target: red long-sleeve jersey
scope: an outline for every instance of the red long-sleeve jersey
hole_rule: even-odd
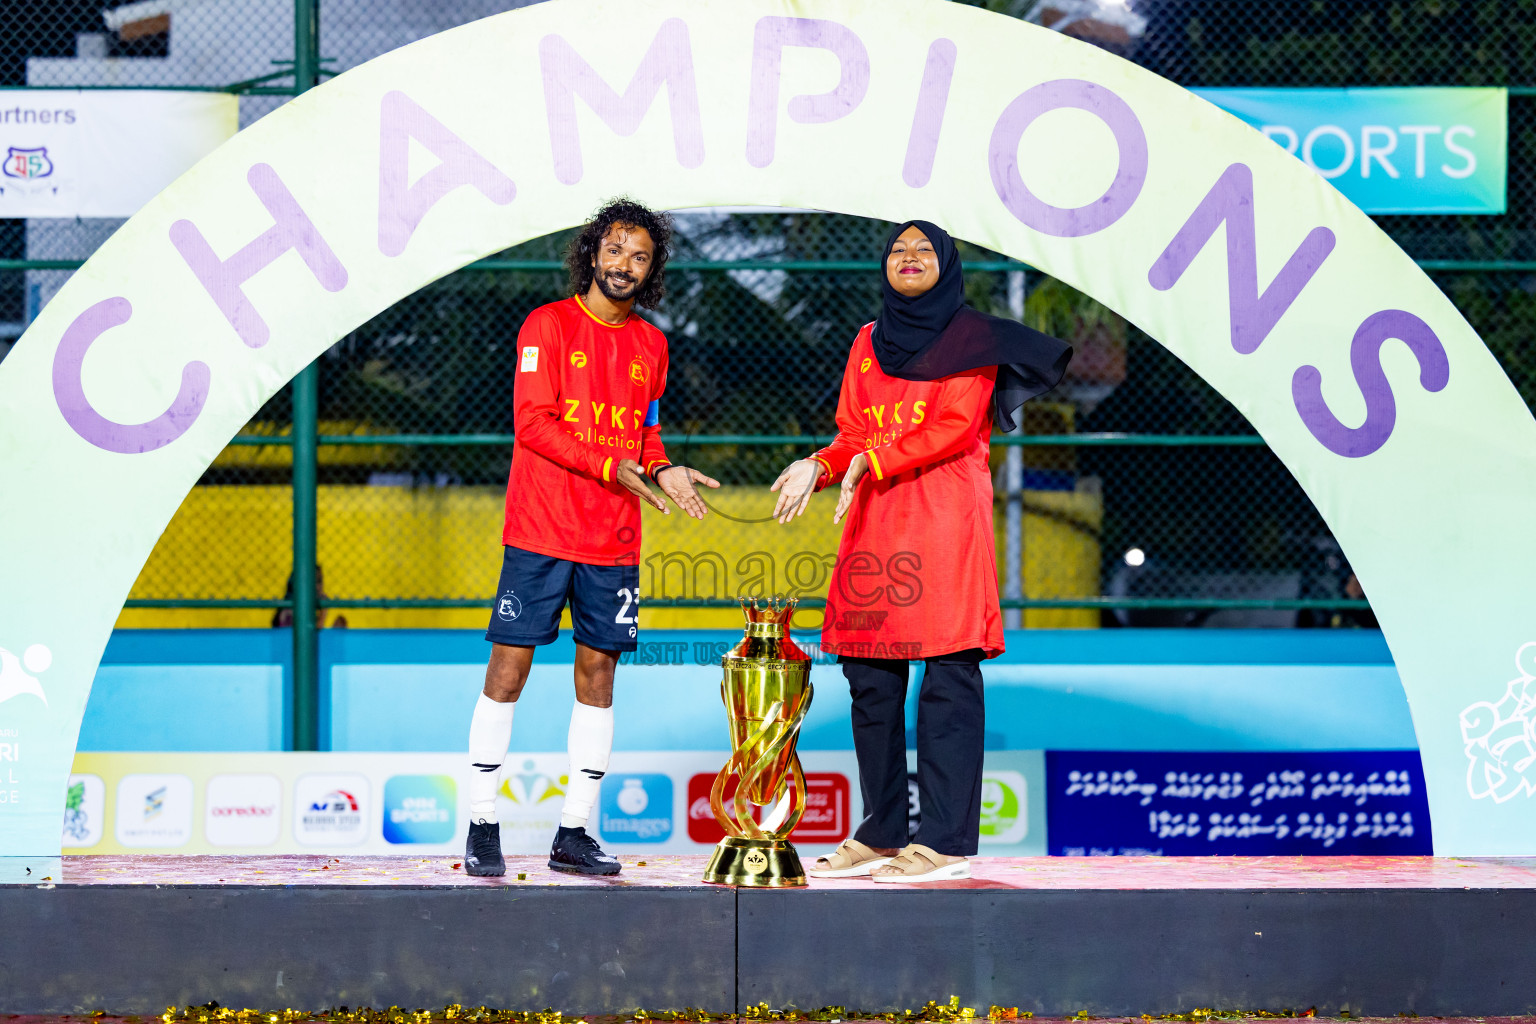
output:
[[[668,370],[667,340],[659,330],[633,313],[622,325],[610,325],[589,311],[578,296],[534,309],[519,331],[514,394],[515,435],[504,519],[503,544],[586,564],[620,564],[637,562],[641,541],[639,499],[614,481],[619,462],[633,458],[648,474],[668,463],[660,437],[658,409]]]
[[[870,466],[868,478],[860,481],[846,519],[828,598],[821,644],[826,652],[857,657],[917,659],[979,647],[991,658],[1005,650],[998,593],[988,453],[996,368],[959,373],[932,381],[909,381],[887,376],[874,358],[870,324],[855,339],[845,371],[837,413],[838,437],[812,457],[827,469],[817,487],[840,482],[854,456],[865,452]]]

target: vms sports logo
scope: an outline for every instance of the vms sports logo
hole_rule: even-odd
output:
[[[647,773],[616,775],[609,773],[602,784],[600,829],[604,838],[614,843],[663,843],[671,837],[673,829],[673,781],[665,774]]]
[[[454,816],[456,805],[456,784],[452,777],[444,775],[405,775],[390,777],[385,786],[383,833],[385,840],[393,844],[434,844],[450,841],[455,837]]]
[[[55,169],[46,146],[33,148],[8,147],[7,153],[4,163],[0,168],[6,178],[23,181],[33,181],[52,176]]]

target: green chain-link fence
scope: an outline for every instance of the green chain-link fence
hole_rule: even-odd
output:
[[[970,302],[1068,338],[1079,350],[1066,384],[1029,408],[1023,434],[995,446],[1000,583],[1027,625],[1262,624],[1369,622],[1341,555],[1311,503],[1239,414],[1170,354],[1121,318],[1059,282],[984,251],[966,248]],[[480,625],[494,584],[511,427],[512,356],[518,325],[533,307],[565,296],[560,235],[525,244],[427,287],[342,340],[319,361],[318,551],[329,621],[342,614],[354,625]],[[720,211],[682,215],[669,299],[656,320],[670,337],[672,370],[663,412],[673,456],[719,477],[728,488],[713,499],[726,514],[705,528],[649,519],[642,578],[654,625],[711,622],[709,611],[665,609],[723,602],[747,583],[819,595],[836,538],[826,507],[791,527],[739,522],[767,514],[766,486],[783,465],[830,437],[846,346],[879,306],[874,258],[887,225],[835,214]],[[1185,86],[1509,85],[1509,212],[1500,216],[1390,216],[1377,221],[1424,266],[1478,330],[1529,402],[1536,388],[1536,0],[1270,0],[1238,5],[1222,0],[997,0],[984,6],[1089,38]],[[0,85],[235,88],[247,124],[294,93],[294,0],[158,0],[106,6],[99,0],[0,1]],[[286,390],[264,408],[194,490],[136,584],[124,625],[266,625],[288,602],[293,557],[293,397]],[[319,6],[319,75],[337,72],[414,39],[521,4],[486,0],[323,0]],[[0,353],[118,221],[0,221]],[[741,558],[743,531],[772,531],[769,570]]]

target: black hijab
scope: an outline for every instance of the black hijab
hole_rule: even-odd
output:
[[[914,220],[899,224],[888,237],[880,263],[883,305],[872,331],[873,350],[882,370],[889,376],[912,381],[925,381],[990,366],[998,367],[994,395],[994,421],[1003,432],[1015,429],[1014,415],[1026,401],[1049,391],[1061,381],[1074,350],[1064,342],[1017,322],[986,314],[965,306],[961,260],[952,238],[942,229],[928,221]],[[903,296],[889,283],[885,261],[899,236],[914,225],[931,241],[939,262],[940,278],[930,290],[916,297]]]

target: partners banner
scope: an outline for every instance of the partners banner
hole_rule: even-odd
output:
[[[238,131],[238,99],[230,93],[142,90],[18,90],[5,93],[0,105],[0,218],[63,217],[124,218],[132,216],[149,200]]]
[[[1257,129],[1330,182],[1363,211],[1374,214],[1503,214],[1506,208],[1508,90],[1501,88],[1420,88],[1288,89],[1196,89],[1192,91]]]
[[[461,752],[190,753],[174,752],[78,753],[65,791],[62,848],[66,854],[387,855],[462,855],[469,812],[469,769]],[[709,790],[728,751],[615,751],[588,826],[609,850],[618,854],[707,853],[724,835],[709,806]],[[983,773],[980,839],[982,854],[998,856],[1036,856],[1045,854],[1045,753],[1034,751],[987,751]],[[513,752],[503,771],[496,801],[504,850],[509,855],[547,854],[564,802],[569,757],[563,752]],[[806,812],[791,838],[805,858],[828,852],[854,831],[863,814],[853,751],[801,751],[807,785]],[[915,832],[921,814],[914,774],[909,780],[909,831]]]

